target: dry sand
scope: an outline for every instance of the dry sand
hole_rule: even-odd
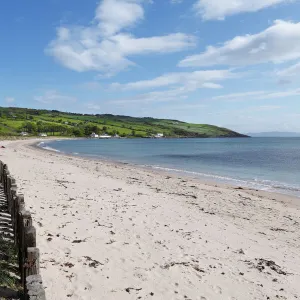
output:
[[[37,241],[41,254],[41,270],[48,300],[71,299],[191,299],[196,300],[239,299],[300,299],[300,206],[300,200],[278,195],[203,183],[198,180],[146,170],[132,166],[65,156],[32,148],[27,141],[5,141],[6,149],[0,149],[1,158],[8,166],[25,198],[27,208],[32,211],[38,235]]]

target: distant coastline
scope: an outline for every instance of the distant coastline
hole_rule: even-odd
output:
[[[166,138],[205,138],[248,137],[238,132],[229,129],[208,124],[199,124],[189,123],[178,120],[162,119],[158,119],[150,117],[136,117],[107,114],[86,114],[61,112],[56,110],[51,110],[33,109],[14,107],[0,107],[0,136],[38,137],[84,137],[97,136],[137,138],[165,137]]]
[[[246,133],[251,137],[287,137],[285,138],[292,137],[300,137],[300,133],[294,132],[279,132],[273,131],[275,132],[268,132],[250,133]]]

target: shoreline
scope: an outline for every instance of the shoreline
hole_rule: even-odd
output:
[[[206,184],[199,180],[130,165],[63,155],[28,145],[44,140],[29,141],[3,142],[7,149],[0,149],[0,159],[9,165],[12,174],[18,182],[18,189],[25,194],[25,202],[33,213],[34,222],[37,226],[37,241],[41,254],[41,271],[48,299],[69,299],[92,300],[98,299],[119,300],[152,299],[191,299],[196,300],[243,299],[247,300],[274,299],[296,299],[300,292],[299,282],[300,216],[299,199],[274,193],[250,190],[219,184]]]
[[[263,196],[267,196],[272,197],[272,195],[277,198],[280,197],[290,198],[294,200],[296,204],[300,203],[300,194],[296,195],[293,193],[283,192],[285,191],[266,190],[252,187],[248,185],[246,180],[237,180],[232,177],[232,181],[229,179],[217,179],[215,175],[207,174],[200,174],[196,172],[182,170],[178,170],[172,169],[165,167],[157,167],[149,165],[143,165],[135,163],[129,162],[124,162],[107,158],[94,157],[74,154],[72,153],[65,153],[55,149],[47,149],[40,146],[39,145],[40,142],[36,142],[28,145],[42,151],[53,152],[60,155],[91,161],[97,161],[124,166],[128,165],[130,167],[136,168],[151,172],[157,172],[158,174],[171,175],[176,177],[181,176],[189,179],[195,180],[203,184],[211,186],[215,186],[231,188],[240,188],[243,190],[249,191],[253,194],[263,194]],[[240,184],[235,184],[232,182],[233,180],[241,182]],[[61,140],[53,138],[52,141]],[[75,137],[73,140],[77,140]]]

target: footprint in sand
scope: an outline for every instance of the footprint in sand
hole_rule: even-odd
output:
[[[216,293],[221,294],[222,294],[222,291],[221,287],[217,286],[214,286],[213,289]]]

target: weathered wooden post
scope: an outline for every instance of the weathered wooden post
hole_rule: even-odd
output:
[[[3,168],[3,187],[5,195],[7,195],[7,177],[9,173],[6,163]]]
[[[10,200],[10,193],[11,179],[12,179],[10,175],[8,175],[7,178],[6,196],[7,200],[8,209],[9,213],[11,213]]]
[[[28,227],[32,226],[32,220],[31,213],[28,211],[22,211],[23,225],[24,227]]]
[[[26,272],[28,268],[29,267],[33,264],[32,263],[31,261],[28,261],[28,248],[36,247],[36,232],[35,227],[31,226],[27,227],[26,225],[24,228],[24,247],[22,255],[23,255],[23,261],[21,279],[22,277],[22,282],[24,285],[24,289],[26,288],[25,283],[26,285],[26,278],[27,276]]]
[[[0,179],[3,186],[4,180],[4,168],[5,164],[1,161],[0,168],[1,166]]]
[[[25,245],[25,254],[27,254],[26,249],[30,247],[36,247],[36,230],[34,226],[26,226],[24,227]]]
[[[0,159],[0,183],[4,183],[2,182],[3,176],[3,163]]]
[[[26,300],[46,300],[45,292],[42,283],[42,279],[40,275],[31,275],[26,278]]]
[[[26,211],[25,210],[25,206],[24,197],[23,195],[18,195],[17,200],[18,205],[17,220],[16,230],[18,245],[19,243],[19,250],[21,246],[21,245],[23,221],[22,216],[22,212]]]
[[[20,222],[19,215],[20,211],[25,210],[24,196],[20,194],[18,195],[16,195],[14,203],[15,205],[14,214],[15,212],[14,219],[14,235],[15,245],[18,245],[19,247],[19,240],[20,236],[19,227],[20,226],[19,223]]]
[[[25,210],[24,195],[17,195],[17,187],[15,179],[11,176],[6,164],[4,164],[0,159],[0,182],[2,185],[7,202],[8,210],[11,216],[14,234],[14,241],[19,251],[19,267],[21,275],[21,281],[24,288],[25,300],[46,300],[45,291],[43,287],[41,276],[39,274],[39,250],[36,246],[36,230],[32,223],[32,217],[29,211]]]
[[[30,247],[34,247],[36,246],[36,242],[35,238],[36,234],[35,231],[35,227],[33,230],[32,221],[32,220],[30,212],[23,210],[22,209],[19,213],[19,231],[20,235],[19,244],[19,259],[21,275],[21,280],[24,287],[25,287],[25,271],[24,266],[26,258],[26,250],[28,246]]]
[[[16,182],[14,178],[12,176],[8,176],[8,188],[7,193],[8,209],[9,213],[12,214],[12,193],[13,189],[17,188]]]
[[[26,272],[25,270],[26,277],[30,276],[31,275],[38,275],[39,273],[39,249],[34,247],[30,247],[28,248],[27,249],[27,253],[26,268]]]

